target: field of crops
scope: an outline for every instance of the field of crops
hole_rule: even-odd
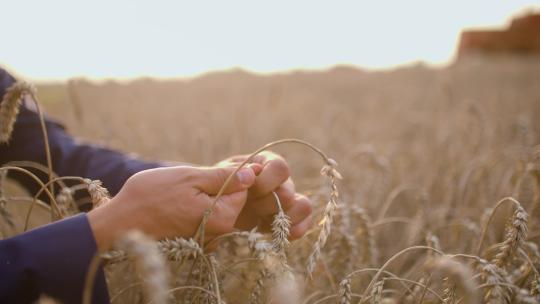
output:
[[[127,82],[72,80],[65,84],[38,84],[38,98],[48,114],[64,122],[72,134],[92,142],[139,154],[143,158],[211,165],[233,154],[248,154],[273,141],[288,138],[302,139],[325,153],[324,157],[300,142],[285,142],[271,147],[289,162],[298,190],[313,199],[316,224],[304,238],[287,244],[275,233],[239,232],[223,237],[216,251],[207,252],[194,240],[176,239],[154,243],[137,234],[128,236],[122,249],[103,255],[112,303],[391,303],[536,303],[540,302],[540,120],[540,59],[471,59],[438,70],[420,64],[389,71],[370,72],[342,66],[323,72],[300,72],[260,76],[238,70],[208,74],[194,79],[141,79]],[[25,201],[13,187],[4,187],[5,208],[18,222],[13,230],[2,223],[4,236],[21,232],[30,200]],[[38,205],[30,216],[30,227],[46,222],[47,205]],[[282,228],[277,218],[275,232]]]

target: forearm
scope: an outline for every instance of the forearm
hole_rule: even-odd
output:
[[[67,133],[61,125],[51,119],[46,119],[46,125],[48,132],[54,172],[61,176],[79,176],[92,179],[100,179],[112,195],[118,192],[126,180],[133,174],[143,170],[162,166],[155,162],[148,162],[107,148],[80,142]],[[40,129],[39,118],[35,112],[23,107],[15,124],[11,141],[6,145],[0,145],[0,164],[16,160],[37,162],[46,165],[46,156],[44,146],[43,136]],[[33,191],[32,187],[36,187],[35,183],[26,180],[22,177],[18,177],[22,183]]]

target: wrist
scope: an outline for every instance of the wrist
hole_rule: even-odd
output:
[[[115,208],[117,204],[117,199],[113,198],[106,204],[98,208],[91,210],[88,214],[88,218],[97,247],[99,252],[104,252],[111,249],[117,237],[129,229],[129,227],[121,216],[121,212],[118,212],[117,208]]]

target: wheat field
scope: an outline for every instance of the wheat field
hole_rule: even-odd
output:
[[[195,239],[172,239],[157,243],[136,232],[119,242],[118,249],[103,255],[112,303],[516,303],[540,303],[540,145],[540,60],[533,58],[471,58],[440,69],[417,64],[393,70],[376,72],[341,66],[323,72],[296,72],[259,76],[239,70],[212,73],[191,79],[147,79],[93,82],[81,79],[55,84],[39,84],[37,96],[47,113],[65,123],[71,133],[92,142],[135,153],[147,159],[177,161],[209,165],[235,154],[249,154],[268,143],[287,138],[298,138],[323,151],[324,157],[298,141],[287,141],[270,147],[288,160],[298,190],[313,199],[316,224],[304,238],[287,244],[282,235],[287,233],[286,221],[276,216],[273,235],[242,231],[223,237],[216,250],[208,253]],[[21,191],[3,184],[2,233],[4,237],[22,232],[31,199],[21,198]],[[49,221],[49,207],[39,203],[30,216],[30,228]],[[6,212],[17,222],[14,229],[7,227]],[[96,183],[82,181],[80,188],[96,188]],[[58,203],[70,201],[59,194]],[[65,208],[64,216],[74,211]]]

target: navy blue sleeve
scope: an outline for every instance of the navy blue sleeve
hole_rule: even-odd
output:
[[[97,251],[96,246],[86,214],[81,214],[30,231],[14,237],[0,241],[0,303],[31,303],[36,300],[43,293],[64,303],[81,303],[85,280],[89,265],[94,255]],[[104,274],[101,266],[94,281],[93,303],[108,303],[109,299]]]
[[[142,170],[159,167],[160,163],[147,162],[107,148],[83,143],[77,140],[68,134],[61,124],[49,118],[46,118],[46,125],[48,133],[54,172],[61,176],[79,176],[87,178],[101,180],[112,195],[116,194],[130,176]],[[14,128],[11,140],[8,144],[0,144],[0,165],[10,161],[33,161],[46,165],[46,157],[43,138],[38,115],[32,108],[31,104],[26,105],[27,100],[22,106]],[[3,94],[5,89],[16,80],[0,68],[0,93]],[[38,188],[36,184],[29,180],[21,182],[32,192]]]

